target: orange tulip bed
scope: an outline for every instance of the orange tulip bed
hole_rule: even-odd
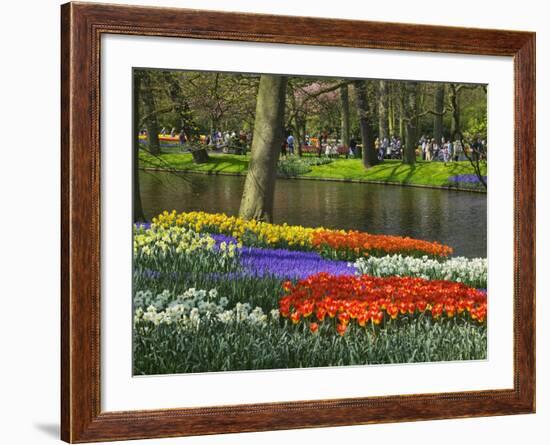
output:
[[[313,248],[326,257],[335,259],[354,260],[359,257],[369,255],[380,256],[399,253],[411,256],[418,256],[427,255],[440,258],[449,256],[454,251],[451,247],[435,242],[416,239],[405,237],[385,235],[375,235],[364,232],[349,231],[322,230],[314,233],[312,243]]]

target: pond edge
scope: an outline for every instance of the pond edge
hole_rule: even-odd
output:
[[[457,191],[483,194],[487,194],[487,191],[466,188],[445,186],[441,186],[422,184],[405,183],[388,181],[341,178],[327,178],[308,176],[299,176],[277,175],[277,179],[300,180],[321,181],[351,183],[358,183],[396,186],[411,187]],[[205,171],[186,169],[173,169],[153,167],[140,167],[139,170],[148,171],[166,172],[171,173],[180,173],[195,174],[215,176],[246,176],[247,172],[227,172],[212,170]]]

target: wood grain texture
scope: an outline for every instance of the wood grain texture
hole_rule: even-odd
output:
[[[234,13],[94,4],[68,3],[61,7],[61,124],[61,195],[61,271],[61,437],[68,442],[82,442],[285,429],[480,416],[533,413],[535,405],[535,149],[535,34],[526,32],[492,30]],[[515,163],[514,389],[505,390],[326,400],[200,408],[121,412],[100,412],[100,147],[99,143],[100,83],[99,74],[100,38],[103,33],[331,46],[506,56],[514,56],[515,76]]]

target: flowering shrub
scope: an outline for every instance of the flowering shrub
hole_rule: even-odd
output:
[[[300,226],[279,225],[243,219],[238,217],[230,217],[224,214],[211,214],[203,212],[191,212],[178,214],[174,211],[170,213],[166,211],[153,220],[153,226],[168,227],[174,226],[185,227],[197,232],[217,233],[231,236],[245,245],[256,247],[283,248],[295,250],[314,250],[326,257],[334,259],[353,260],[359,257],[369,255],[384,255],[388,253],[401,253],[418,256],[425,255],[445,257],[452,253],[452,248],[436,242],[431,242],[403,237],[383,235],[372,235],[364,232],[337,230],[332,230],[321,228],[307,228]]]
[[[310,172],[312,166],[322,165],[327,164],[332,162],[332,159],[323,157],[324,158],[314,157],[291,157],[291,158],[278,161],[277,168],[278,173],[285,176],[296,176]]]
[[[377,325],[386,319],[395,319],[403,315],[415,316],[422,313],[430,314],[434,320],[444,316],[449,318],[468,315],[472,319],[481,323],[485,321],[487,308],[486,293],[466,286],[462,283],[407,277],[395,277],[383,278],[364,275],[358,277],[342,276],[332,276],[325,273],[321,273],[295,283],[285,282],[282,287],[287,294],[280,299],[279,306],[282,317],[288,317],[295,325],[303,320],[322,322],[327,318],[336,320],[336,331],[343,336],[350,322],[355,321],[361,328],[369,323]]]
[[[416,277],[435,280],[443,280],[461,282],[469,286],[480,288],[487,288],[487,259],[483,258],[470,259],[463,257],[455,257],[441,262],[427,257],[417,258],[399,255],[387,256],[376,258],[377,257],[359,258],[353,265],[356,270],[358,275],[368,275],[380,277],[393,276],[405,276]]]

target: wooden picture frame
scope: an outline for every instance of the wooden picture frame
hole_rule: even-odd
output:
[[[315,427],[528,413],[535,412],[535,149],[535,33],[525,32],[311,18],[83,3],[68,3],[61,6],[61,108],[62,112],[61,245],[61,438],[70,443]],[[100,39],[103,34],[117,34],[293,44],[506,56],[514,57],[515,85],[514,264],[514,389],[273,403],[125,412],[102,412],[100,401],[100,182]]]

